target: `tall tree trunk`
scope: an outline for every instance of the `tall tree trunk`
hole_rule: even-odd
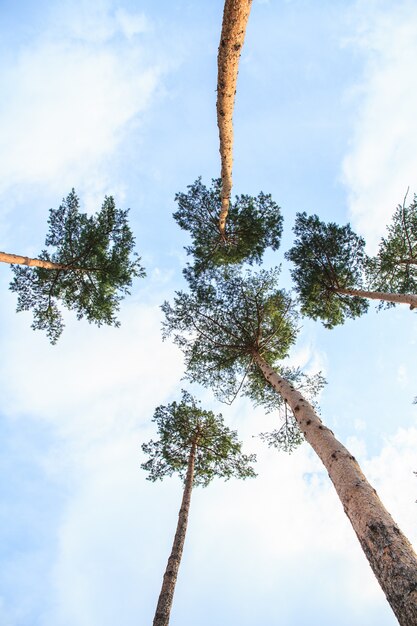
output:
[[[363,474],[356,460],[350,453],[335,437],[332,431],[324,425],[312,407],[294,387],[265,362],[259,353],[254,353],[254,359],[267,381],[282,397],[291,408],[298,424],[306,439],[320,458],[327,470],[338,495],[374,573],[390,604],[401,626],[417,625],[417,557],[410,543],[400,530],[381,502],[376,492]]]
[[[0,252],[0,262],[11,264],[19,264],[26,265],[32,267],[36,267],[53,270],[66,270],[73,269],[71,266],[63,264],[59,264],[44,260],[31,258],[18,255]]]
[[[417,307],[417,295],[411,294],[388,293],[384,292],[349,289],[335,288],[335,292],[345,295],[356,296],[364,298],[387,301],[388,302],[409,304],[411,309]]]
[[[233,125],[232,121],[237,81],[239,59],[244,41],[247,23],[251,7],[252,0],[225,0],[221,37],[218,52],[217,113],[217,122],[219,130],[221,163],[221,177],[222,181],[221,202],[221,208],[219,220],[219,228],[221,235],[225,237],[225,224],[229,208],[232,185],[233,147]]]
[[[192,490],[194,478],[194,468],[197,444],[196,439],[193,442],[189,457],[186,479],[177,527],[170,556],[167,565],[163,580],[162,586],[157,605],[153,626],[168,626],[178,572],[183,550],[186,532]]]

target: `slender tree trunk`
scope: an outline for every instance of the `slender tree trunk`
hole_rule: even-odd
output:
[[[373,299],[396,303],[402,303],[409,304],[411,309],[417,307],[417,295],[411,294],[385,293],[387,292],[370,291],[351,289],[345,289],[337,288],[334,290],[338,293],[346,295],[362,297],[363,298]]]
[[[400,530],[381,502],[376,492],[363,474],[356,460],[350,453],[335,437],[331,430],[324,426],[312,407],[296,389],[269,366],[259,353],[254,353],[254,359],[267,381],[283,398],[291,408],[298,424],[306,439],[320,458],[327,470],[338,495],[374,573],[390,604],[401,626],[410,626],[417,625],[417,557],[410,543]]]
[[[219,228],[221,235],[225,237],[225,224],[229,208],[232,185],[233,147],[233,126],[232,121],[237,81],[239,59],[244,41],[247,23],[251,7],[252,0],[225,0],[221,37],[218,53],[217,112],[217,120],[219,131],[220,144],[222,188],[221,195],[221,208],[219,220]]]
[[[157,605],[153,626],[168,626],[178,572],[183,550],[186,532],[192,490],[194,478],[194,469],[197,443],[194,439],[189,457],[186,479],[177,527],[171,552],[163,579],[162,586]]]
[[[73,269],[69,266],[64,264],[58,264],[48,261],[39,259],[35,259],[18,255],[0,252],[0,262],[11,264],[19,264],[26,265],[32,267],[37,267],[46,269],[57,270],[66,270]]]

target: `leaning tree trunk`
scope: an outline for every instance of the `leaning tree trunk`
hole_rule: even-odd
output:
[[[381,502],[376,492],[368,482],[355,459],[350,453],[335,437],[332,431],[323,424],[311,406],[299,392],[266,363],[259,353],[254,353],[254,359],[267,381],[283,398],[293,411],[296,420],[306,439],[320,458],[327,470],[338,495],[374,573],[390,604],[401,626],[410,626],[417,625],[417,557],[410,543],[400,530]]]
[[[32,267],[36,267],[53,270],[64,270],[73,269],[69,266],[64,264],[59,264],[44,260],[40,259],[35,259],[18,255],[0,252],[0,262],[11,264],[17,264],[26,265]]]
[[[351,289],[336,288],[335,291],[340,294],[372,299],[390,302],[398,304],[402,303],[409,304],[411,309],[417,307],[417,295],[411,294],[407,294],[391,293],[375,291],[370,291]]]
[[[217,122],[219,130],[221,163],[221,177],[222,181],[221,202],[221,208],[219,220],[219,228],[221,235],[225,237],[225,224],[229,208],[232,185],[233,147],[233,126],[232,121],[237,81],[239,59],[244,41],[247,23],[249,16],[252,0],[225,0],[221,36],[218,54],[217,111]]]
[[[157,605],[155,616],[153,622],[153,626],[168,626],[178,572],[183,550],[186,532],[192,490],[194,478],[194,468],[197,444],[194,439],[189,457],[186,479],[177,527],[171,552],[163,579],[162,586]]]

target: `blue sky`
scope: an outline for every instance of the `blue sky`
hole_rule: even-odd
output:
[[[120,308],[121,329],[96,328],[67,314],[64,334],[56,347],[30,328],[30,314],[15,314],[15,297],[7,289],[11,274],[7,265],[1,266],[0,459],[0,624],[6,626],[102,626],[150,624],[175,528],[182,487],[176,478],[152,485],[140,469],[140,444],[155,435],[150,420],[155,406],[174,400],[184,384],[182,356],[172,344],[161,341],[159,305],[185,284],[181,276],[187,239],[171,218],[175,195],[201,175],[206,184],[220,172],[215,111],[216,65],[223,1],[51,1],[1,2],[0,73],[0,250],[34,256],[42,250],[48,213],[74,186],[86,211],[96,211],[105,194],[113,194],[119,207],[130,207],[132,225],[147,274]],[[417,49],[417,9],[413,1],[254,1],[240,65],[235,114],[234,193],[270,192],[283,211],[285,231],[281,251],[265,256],[268,264],[282,262],[296,211],[316,212],[325,219],[352,223],[373,251],[389,217],[408,189],[416,193],[417,88],[412,80]],[[219,405],[206,390],[201,399],[239,432],[247,450],[259,454],[256,481],[217,483],[194,492],[185,550],[170,624],[212,626],[274,624],[285,625],[393,626],[396,622],[373,576],[327,476],[306,444],[290,456],[267,449],[254,435],[277,426],[278,419],[240,399],[231,407]],[[369,315],[332,331],[305,319],[291,359],[311,372],[322,370],[328,382],[320,400],[323,419],[358,458],[363,470],[406,535],[416,546],[417,440],[415,364],[416,321],[406,306]]]

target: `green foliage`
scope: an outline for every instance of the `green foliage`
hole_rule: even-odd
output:
[[[282,233],[282,218],[279,206],[272,200],[271,196],[261,193],[256,197],[245,195],[236,197],[235,202],[231,202],[226,223],[226,236],[222,237],[219,230],[219,215],[221,207],[221,179],[213,180],[211,189],[207,189],[198,178],[193,185],[188,186],[188,193],[178,193],[175,198],[178,203],[178,209],[173,216],[181,228],[190,232],[193,244],[186,248],[187,254],[194,256],[194,263],[183,272],[191,283],[204,273],[224,264],[259,263],[266,248],[278,249]]]
[[[293,262],[295,267],[291,272],[300,300],[302,313],[314,319],[321,319],[328,329],[344,322],[346,318],[356,318],[368,310],[368,301],[363,298],[338,293],[337,289],[360,289],[362,285],[364,267],[367,261],[364,249],[365,241],[351,230],[350,225],[340,226],[334,223],[325,224],[315,215],[308,217],[306,213],[298,213],[294,229],[297,238],[293,246],[286,254],[286,258]]]
[[[159,406],[155,411],[153,420],[157,425],[159,437],[158,441],[151,441],[142,445],[142,451],[150,457],[141,467],[149,472],[148,479],[154,481],[176,473],[185,481],[189,457],[193,443],[197,443],[194,476],[194,485],[207,486],[214,477],[228,478],[235,477],[244,479],[256,475],[251,465],[256,459],[255,455],[246,455],[241,452],[241,443],[237,441],[237,433],[224,425],[222,415],[215,415],[210,411],[202,410],[194,398],[187,391],[182,391],[182,399],[180,403],[174,402],[166,406]]]
[[[243,392],[253,397],[256,388],[259,398],[266,383],[257,374],[253,361],[253,355],[256,350],[272,365],[286,357],[297,333],[297,316],[291,300],[287,294],[277,288],[278,270],[262,271],[255,275],[235,267],[218,270],[215,281],[190,293],[178,292],[172,306],[166,301],[162,307],[166,317],[164,324],[164,336],[172,335],[175,342],[184,351],[187,368],[187,375],[191,380],[212,388],[221,400],[231,402],[241,387]]]
[[[215,281],[189,293],[178,292],[173,305],[164,302],[163,308],[166,318],[164,325],[164,337],[173,336],[174,342],[184,351],[187,368],[187,378],[211,388],[220,400],[231,403],[239,392],[248,397],[257,405],[265,407],[267,411],[285,409],[285,402],[267,382],[254,360],[255,353],[259,354],[280,374],[310,397],[317,393],[323,386],[324,380],[320,375],[309,377],[296,368],[289,368],[282,364],[296,338],[298,316],[290,298],[285,292],[278,289],[278,270],[262,271],[256,274],[234,267],[217,270]],[[300,434],[293,420],[286,420],[280,435],[288,441],[282,448],[289,449],[302,441]]]
[[[98,325],[104,324],[119,325],[115,315],[119,308],[119,303],[129,291],[133,277],[142,277],[146,274],[140,264],[140,258],[133,251],[135,241],[127,220],[128,211],[116,209],[113,197],[106,197],[100,211],[93,217],[79,211],[79,201],[73,189],[57,210],[51,209],[49,219],[49,231],[44,245],[53,250],[43,250],[39,258],[53,263],[66,265],[66,269],[49,269],[13,266],[14,278],[9,288],[18,294],[17,311],[32,310],[34,317],[32,328],[44,330],[52,343],[56,343],[64,327],[62,316],[58,303],[76,312],[78,319],[85,317]]]
[[[373,290],[394,293],[406,293],[417,294],[417,196],[414,196],[414,200],[407,208],[404,204],[398,206],[393,216],[391,224],[387,228],[387,238],[382,238],[377,256],[368,260],[366,270],[370,286]],[[393,303],[385,303],[385,306],[393,306]]]

